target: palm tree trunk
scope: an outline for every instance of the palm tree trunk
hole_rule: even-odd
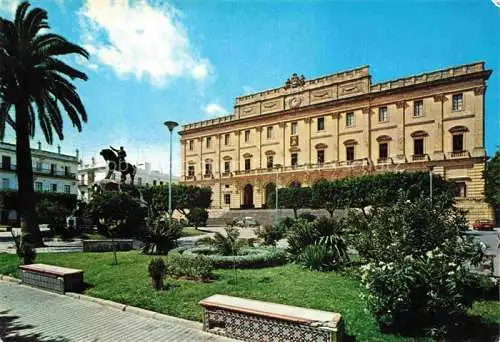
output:
[[[22,241],[35,247],[43,245],[35,211],[35,198],[33,182],[33,176],[32,159],[30,145],[30,139],[28,119],[28,110],[25,104],[16,104],[16,147],[17,171],[19,200],[18,213],[21,218]]]

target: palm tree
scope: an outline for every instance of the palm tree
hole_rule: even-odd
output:
[[[28,11],[30,4],[24,0],[17,8],[14,22],[0,17],[0,140],[4,137],[6,124],[12,127],[16,134],[16,150],[19,197],[21,205],[19,211],[24,242],[28,245],[39,246],[42,242],[35,211],[35,200],[33,184],[33,175],[30,139],[35,135],[36,118],[48,144],[53,144],[53,130],[61,141],[63,138],[63,119],[60,112],[67,113],[74,127],[81,131],[83,122],[87,122],[87,114],[75,87],[69,79],[88,80],[86,74],[75,69],[56,57],[76,53],[88,59],[88,52],[80,46],[71,43],[60,35],[41,31],[49,29],[47,12],[39,8],[34,8]],[[15,117],[9,116],[11,111]]]

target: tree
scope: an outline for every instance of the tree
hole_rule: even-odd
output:
[[[297,218],[297,210],[303,208],[307,208],[311,206],[311,189],[307,187],[299,188],[283,188],[279,189],[278,200],[280,206],[286,208],[293,209],[294,213],[294,217]]]
[[[47,143],[52,144],[54,130],[59,140],[63,139],[63,124],[62,111],[67,113],[73,125],[81,132],[83,122],[87,122],[87,114],[75,86],[68,78],[87,80],[86,74],[73,68],[58,58],[63,55],[78,54],[88,59],[88,52],[80,46],[71,43],[61,36],[53,33],[41,33],[41,29],[49,29],[47,12],[39,7],[28,11],[30,4],[24,0],[17,8],[14,20],[11,21],[0,17],[0,139],[4,136],[6,123],[16,131],[16,144],[17,172],[20,200],[23,204],[20,211],[23,240],[26,244],[41,245],[42,241],[36,217],[30,139],[34,137],[37,118]],[[9,113],[12,108],[15,114],[13,119]]]
[[[483,176],[485,180],[485,192],[486,202],[487,202],[494,206],[500,206],[500,150],[497,150],[494,157],[489,160],[486,164],[485,170]]]

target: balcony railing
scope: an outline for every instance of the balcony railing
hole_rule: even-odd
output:
[[[386,157],[388,158],[378,158],[377,160],[377,164],[392,164],[394,163],[392,158],[390,157]]]
[[[467,151],[454,151],[449,153],[448,154],[449,158],[453,159],[456,158],[465,158],[470,157],[470,153]]]
[[[412,160],[415,161],[429,161],[430,159],[428,155],[426,154],[416,154],[412,155]]]
[[[64,171],[60,171],[50,168],[40,168],[35,166],[32,170],[36,174],[51,175],[55,176],[72,178],[72,179],[76,178],[76,173],[69,172],[65,170]],[[1,167],[2,170],[16,171],[17,169],[16,165],[12,164],[2,164]]]

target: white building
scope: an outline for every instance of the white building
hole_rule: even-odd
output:
[[[94,184],[102,180],[106,177],[108,171],[108,167],[105,161],[96,162],[96,158],[92,158],[90,163],[81,165],[78,170],[78,189],[79,199],[87,201],[89,200],[89,188]],[[156,170],[152,170],[150,163],[147,162],[142,164],[136,164],[137,168],[137,172],[134,179],[134,184],[138,186],[152,186],[168,184],[169,178],[168,174]],[[118,181],[120,180],[120,172],[115,171],[110,178]],[[172,182],[178,182],[178,177],[172,177]],[[130,184],[130,178],[127,174],[126,184]]]
[[[74,155],[62,154],[58,145],[58,152],[53,152],[41,149],[41,143],[38,143],[38,149],[32,149],[32,157],[34,184],[35,191],[46,191],[73,194],[78,194],[76,174],[78,167],[78,152]],[[16,145],[4,142],[0,142],[1,167],[0,171],[1,185],[1,190],[18,190],[18,185],[16,171]]]
[[[37,149],[31,148],[32,157],[34,189],[39,192],[45,191],[72,194],[78,195],[78,191],[76,174],[78,167],[78,150],[75,155],[70,155],[61,153],[61,147],[57,146],[58,152],[54,152],[42,150],[40,141]],[[0,188],[1,191],[18,191],[18,183],[16,171],[16,145],[4,142],[0,142],[0,150],[1,160],[0,177],[1,181]],[[16,215],[15,211],[7,212],[0,208],[2,221],[15,219]]]

